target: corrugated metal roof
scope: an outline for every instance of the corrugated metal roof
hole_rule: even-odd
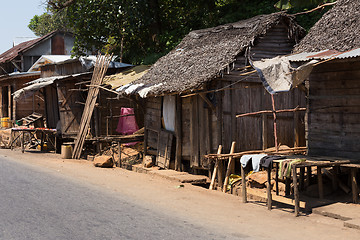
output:
[[[97,56],[92,55],[76,58],[71,57],[71,55],[43,55],[38,59],[28,71],[31,72],[40,70],[40,67],[49,64],[60,64],[78,61],[82,64],[88,69],[92,68],[95,64]],[[109,68],[121,68],[134,66],[130,64],[111,61],[109,65]]]
[[[44,82],[48,82],[63,79],[75,77],[91,74],[92,74],[91,72],[87,72],[85,73],[81,73],[68,75],[58,76],[54,76],[41,78],[31,81],[27,83],[26,84],[26,85],[30,85]]]
[[[38,43],[50,37],[59,31],[54,31],[50,33],[43,36],[39,38],[21,43],[6,51],[0,55],[0,63],[2,63],[13,60],[15,58],[19,55],[19,53],[24,51],[32,47]]]
[[[315,59],[316,60],[325,60],[333,58],[336,59],[353,58],[360,57],[360,48],[359,48],[344,52],[339,52],[335,50],[325,50],[317,52],[309,52],[311,53],[306,52],[297,54],[289,55],[288,57],[289,61],[295,62],[302,61],[307,61]]]
[[[40,76],[40,72],[36,71],[37,72],[15,72],[8,74],[1,75],[0,78],[1,82],[3,80],[15,78],[19,78],[38,77]]]
[[[111,85],[113,89],[117,88],[124,85],[128,84],[140,78],[147,72],[150,67],[151,66],[145,65],[139,65],[141,66],[137,66],[130,69],[114,75],[106,76],[104,79],[103,83]]]

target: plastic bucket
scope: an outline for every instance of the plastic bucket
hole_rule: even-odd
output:
[[[72,157],[72,146],[70,145],[62,145],[61,148],[61,158],[64,159],[71,159]]]
[[[1,119],[1,127],[8,128],[10,127],[10,118],[8,117],[4,117],[2,118]]]

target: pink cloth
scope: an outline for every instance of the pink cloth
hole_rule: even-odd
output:
[[[134,114],[134,109],[132,108],[121,108],[121,111],[119,120],[118,125],[116,131],[117,132],[123,135],[128,135],[132,134],[138,130],[139,130],[139,128],[136,122],[135,115],[129,116],[123,116],[126,115]],[[134,145],[138,142],[133,142],[135,143],[130,143],[124,145],[130,146]]]

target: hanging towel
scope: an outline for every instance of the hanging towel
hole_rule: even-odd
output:
[[[268,155],[266,154],[251,154],[247,155],[243,155],[240,160],[240,164],[241,163],[243,167],[246,167],[247,163],[251,160],[252,160],[252,167],[254,172],[258,172],[260,168],[260,160],[264,157]]]

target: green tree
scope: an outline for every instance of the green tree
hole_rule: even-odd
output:
[[[36,34],[41,35],[46,33],[52,29],[61,27],[72,30],[76,36],[74,51],[78,56],[89,50],[96,49],[113,53],[120,56],[121,60],[135,64],[148,64],[152,63],[175,47],[187,33],[193,30],[205,28],[249,18],[257,15],[275,12],[286,7],[289,13],[301,12],[315,6],[320,3],[334,1],[331,0],[228,0],[135,0],[48,0],[48,13],[33,18],[29,26]],[[297,16],[297,20],[308,29],[318,20],[325,11],[321,9],[310,14]],[[55,21],[58,17],[61,21]]]
[[[28,24],[29,29],[33,31],[35,35],[40,36],[42,36],[48,33],[53,31],[58,30],[72,31],[72,29],[69,22],[69,18],[67,14],[67,10],[65,9],[60,10],[62,11],[55,11],[53,12],[49,10],[41,15],[35,15],[30,21],[29,26]]]

